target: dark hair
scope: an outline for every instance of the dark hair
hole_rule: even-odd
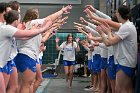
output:
[[[71,34],[68,34],[67,38],[66,45],[68,44],[68,38],[71,37],[73,38],[73,34],[69,33]],[[72,41],[72,47],[73,45],[73,39]]]
[[[0,4],[0,13],[1,13],[5,12],[8,5],[7,3],[3,2],[1,3]]]
[[[115,13],[112,17],[112,21],[117,22],[119,22]]]
[[[26,12],[22,22],[26,22],[25,23],[32,20],[37,19],[39,16],[38,9],[34,8],[30,8],[32,9],[28,9]]]
[[[11,9],[14,10],[18,11],[19,7],[20,7],[20,3],[17,1],[10,1],[9,3],[9,7],[13,8]]]
[[[125,5],[121,5],[118,9],[118,11],[121,17],[126,20],[129,19],[130,19],[130,8],[129,7]]]
[[[7,24],[12,24],[14,21],[19,19],[19,13],[17,11],[13,10],[10,11],[4,14],[4,18]]]

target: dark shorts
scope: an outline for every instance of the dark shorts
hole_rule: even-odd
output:
[[[100,67],[101,61],[101,56],[99,54],[95,54],[93,57],[93,60],[92,65],[93,63],[92,67],[93,73],[96,74],[100,72],[101,71]]]
[[[91,70],[92,70],[92,60],[88,60],[88,69]]]
[[[114,56],[110,56],[108,62],[109,60],[108,69],[108,75],[110,80],[115,80],[116,78],[116,70],[117,66],[114,61]]]
[[[117,72],[120,70],[122,70],[127,76],[132,77],[134,76],[135,69],[130,67],[123,66],[119,64],[117,64]]]
[[[77,64],[74,62],[76,61],[71,61],[63,60],[63,65],[65,66],[69,66]]]
[[[21,71],[19,72],[23,72],[27,69],[29,69],[33,72],[36,72],[36,60],[35,60],[24,54],[18,53],[18,55],[16,57],[15,61],[17,68],[17,70]]]
[[[106,70],[106,69],[108,66],[107,62],[107,58],[101,58],[101,62],[100,67],[101,69]]]
[[[16,67],[15,61],[15,57],[12,61],[11,59],[11,63],[12,67]]]
[[[0,68],[0,72],[2,72],[2,68]]]

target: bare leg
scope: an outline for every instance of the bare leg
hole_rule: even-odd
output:
[[[23,72],[22,76],[21,80],[22,78],[22,84],[20,90],[20,92],[18,93],[30,93],[30,89],[33,82],[35,78],[36,74],[37,73],[33,72],[29,69],[27,69],[27,70]]]
[[[107,88],[107,84],[106,71],[102,69],[101,70],[101,93],[106,93]]]
[[[115,80],[110,80],[112,93],[115,93]]]
[[[106,73],[107,85],[107,93],[112,93],[111,84],[108,74],[108,68],[106,69]]]
[[[74,67],[72,64],[70,67],[70,89],[72,86],[73,75],[73,71]]]
[[[29,93],[33,93],[33,88],[35,81],[36,80],[34,80],[31,85],[30,88]]]
[[[97,77],[98,81],[96,90],[93,91],[95,91],[98,92],[96,91],[100,92],[101,86],[101,78],[100,80],[101,76],[101,73],[99,73],[101,72],[97,73]]]
[[[42,78],[41,65],[40,64],[36,64],[37,70],[36,74],[36,78],[33,88],[33,93],[35,93],[37,89],[42,81],[43,77]]]
[[[0,71],[0,93],[6,93],[6,91],[4,79],[3,75]]]
[[[94,75],[93,73],[94,81],[94,85],[93,83],[94,87],[93,85],[93,90],[96,90],[98,82],[97,75]]]
[[[115,93],[132,93],[132,89],[133,91],[132,86],[132,79],[125,74],[122,70],[119,70],[116,75],[116,89],[115,87],[116,91]]]
[[[22,82],[21,78],[22,74],[21,72],[18,72],[18,87],[16,91],[16,93],[19,93],[22,83]]]
[[[3,75],[5,84],[5,88],[7,88],[10,77],[10,74],[8,74],[4,72]]]
[[[12,67],[14,71],[10,76],[9,83],[8,84],[7,93],[15,93],[18,87],[18,79],[17,68],[16,67]]]
[[[66,84],[68,81],[68,76],[69,70],[68,66],[64,66],[65,74],[66,80]]]
[[[92,71],[90,71],[91,73],[91,85],[94,86],[94,76]]]

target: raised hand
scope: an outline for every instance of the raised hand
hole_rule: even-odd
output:
[[[86,24],[87,26],[88,24],[88,22],[82,17],[80,17],[80,20],[81,22]]]
[[[59,38],[57,36],[55,39],[56,43],[60,42],[59,41]]]
[[[91,33],[89,33],[87,37],[87,38],[92,39],[92,37],[93,37]]]
[[[96,25],[100,25],[102,24],[98,21],[94,19],[87,19],[92,22]]]
[[[109,25],[105,22],[103,22],[103,24],[99,27],[101,27],[103,32],[106,34],[107,34],[112,31],[111,30],[111,29]]]
[[[88,15],[85,17],[88,17],[90,19],[94,19],[96,16],[92,13],[94,12],[91,12],[88,8],[83,11],[84,12]]]
[[[78,31],[82,33],[86,36],[89,35],[83,30],[81,29],[83,28],[77,27]]]
[[[89,9],[90,10],[95,13],[96,11],[96,9],[91,5],[86,5],[85,7]]]
[[[74,21],[74,25],[78,26],[79,27],[85,27],[85,25],[75,22]]]
[[[72,6],[70,5],[67,6],[62,8],[63,14],[67,14],[71,12],[68,11],[72,9]]]
[[[68,18],[68,16],[63,17],[65,18],[61,18],[57,21],[55,22],[58,23],[64,23]]]
[[[101,25],[96,27],[96,31],[101,35],[105,33],[102,31]]]
[[[79,42],[80,38],[76,37],[78,38],[75,39],[77,43]]]

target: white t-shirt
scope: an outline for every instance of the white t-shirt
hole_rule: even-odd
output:
[[[14,36],[12,39],[12,48],[11,53],[9,59],[9,61],[14,59],[18,53],[17,48],[17,44]]]
[[[113,46],[109,46],[108,49],[108,59],[112,56],[114,56],[115,51],[114,50],[114,46],[112,45]],[[114,34],[119,31],[113,31],[112,34]],[[115,61],[115,57],[114,59],[114,63],[117,64],[119,64]],[[122,25],[122,23],[119,24]],[[108,62],[109,62],[109,61],[108,60]]]
[[[117,35],[123,40],[119,42],[115,45],[114,44],[114,49],[115,53],[114,51],[115,58],[116,60],[114,61],[117,61],[120,65],[134,68],[136,67],[137,53],[137,36],[136,29],[132,22],[129,21],[129,20],[123,24],[122,25],[119,30],[116,34]]]
[[[95,46],[94,49],[93,55],[97,54],[101,54],[101,50],[99,46]]]
[[[43,55],[43,54],[42,50],[39,54],[38,58],[41,59],[42,59]]]
[[[114,55],[113,46],[109,46],[108,49],[108,59],[109,57]]]
[[[66,41],[64,42],[60,45],[60,47],[63,51],[64,49],[63,60],[71,61],[75,61],[75,50],[77,47],[77,43],[75,42],[73,42],[73,46],[72,47],[72,43],[70,43],[66,44]]]
[[[88,60],[92,60],[92,52],[94,51],[89,50],[91,49],[86,46],[86,48],[84,45],[84,47],[88,52]],[[89,43],[89,46],[93,45],[94,41],[90,40],[92,41]]]
[[[25,54],[26,55],[30,57],[35,60],[38,59],[39,51],[41,44],[42,35],[40,34],[28,40],[17,40],[18,47],[19,53]],[[28,29],[33,28],[31,27],[35,24],[42,25],[43,24],[45,20],[43,19],[35,19],[37,20],[33,20],[31,21],[26,23],[26,29]]]
[[[12,42],[13,36],[16,32],[17,30],[18,32],[18,29],[10,25],[6,25],[2,23],[0,23],[0,67],[3,68],[7,63],[8,60],[9,62],[9,58],[10,56],[13,43]]]
[[[92,63],[93,61],[93,57],[95,54],[99,54],[100,56],[101,51],[99,46],[95,46],[94,49],[94,51],[92,53]]]
[[[108,49],[106,48],[107,49],[103,48],[100,48],[101,52],[101,57],[104,58],[108,58]],[[104,43],[103,42],[103,44],[104,44]],[[105,47],[106,47],[106,46],[105,45]]]

